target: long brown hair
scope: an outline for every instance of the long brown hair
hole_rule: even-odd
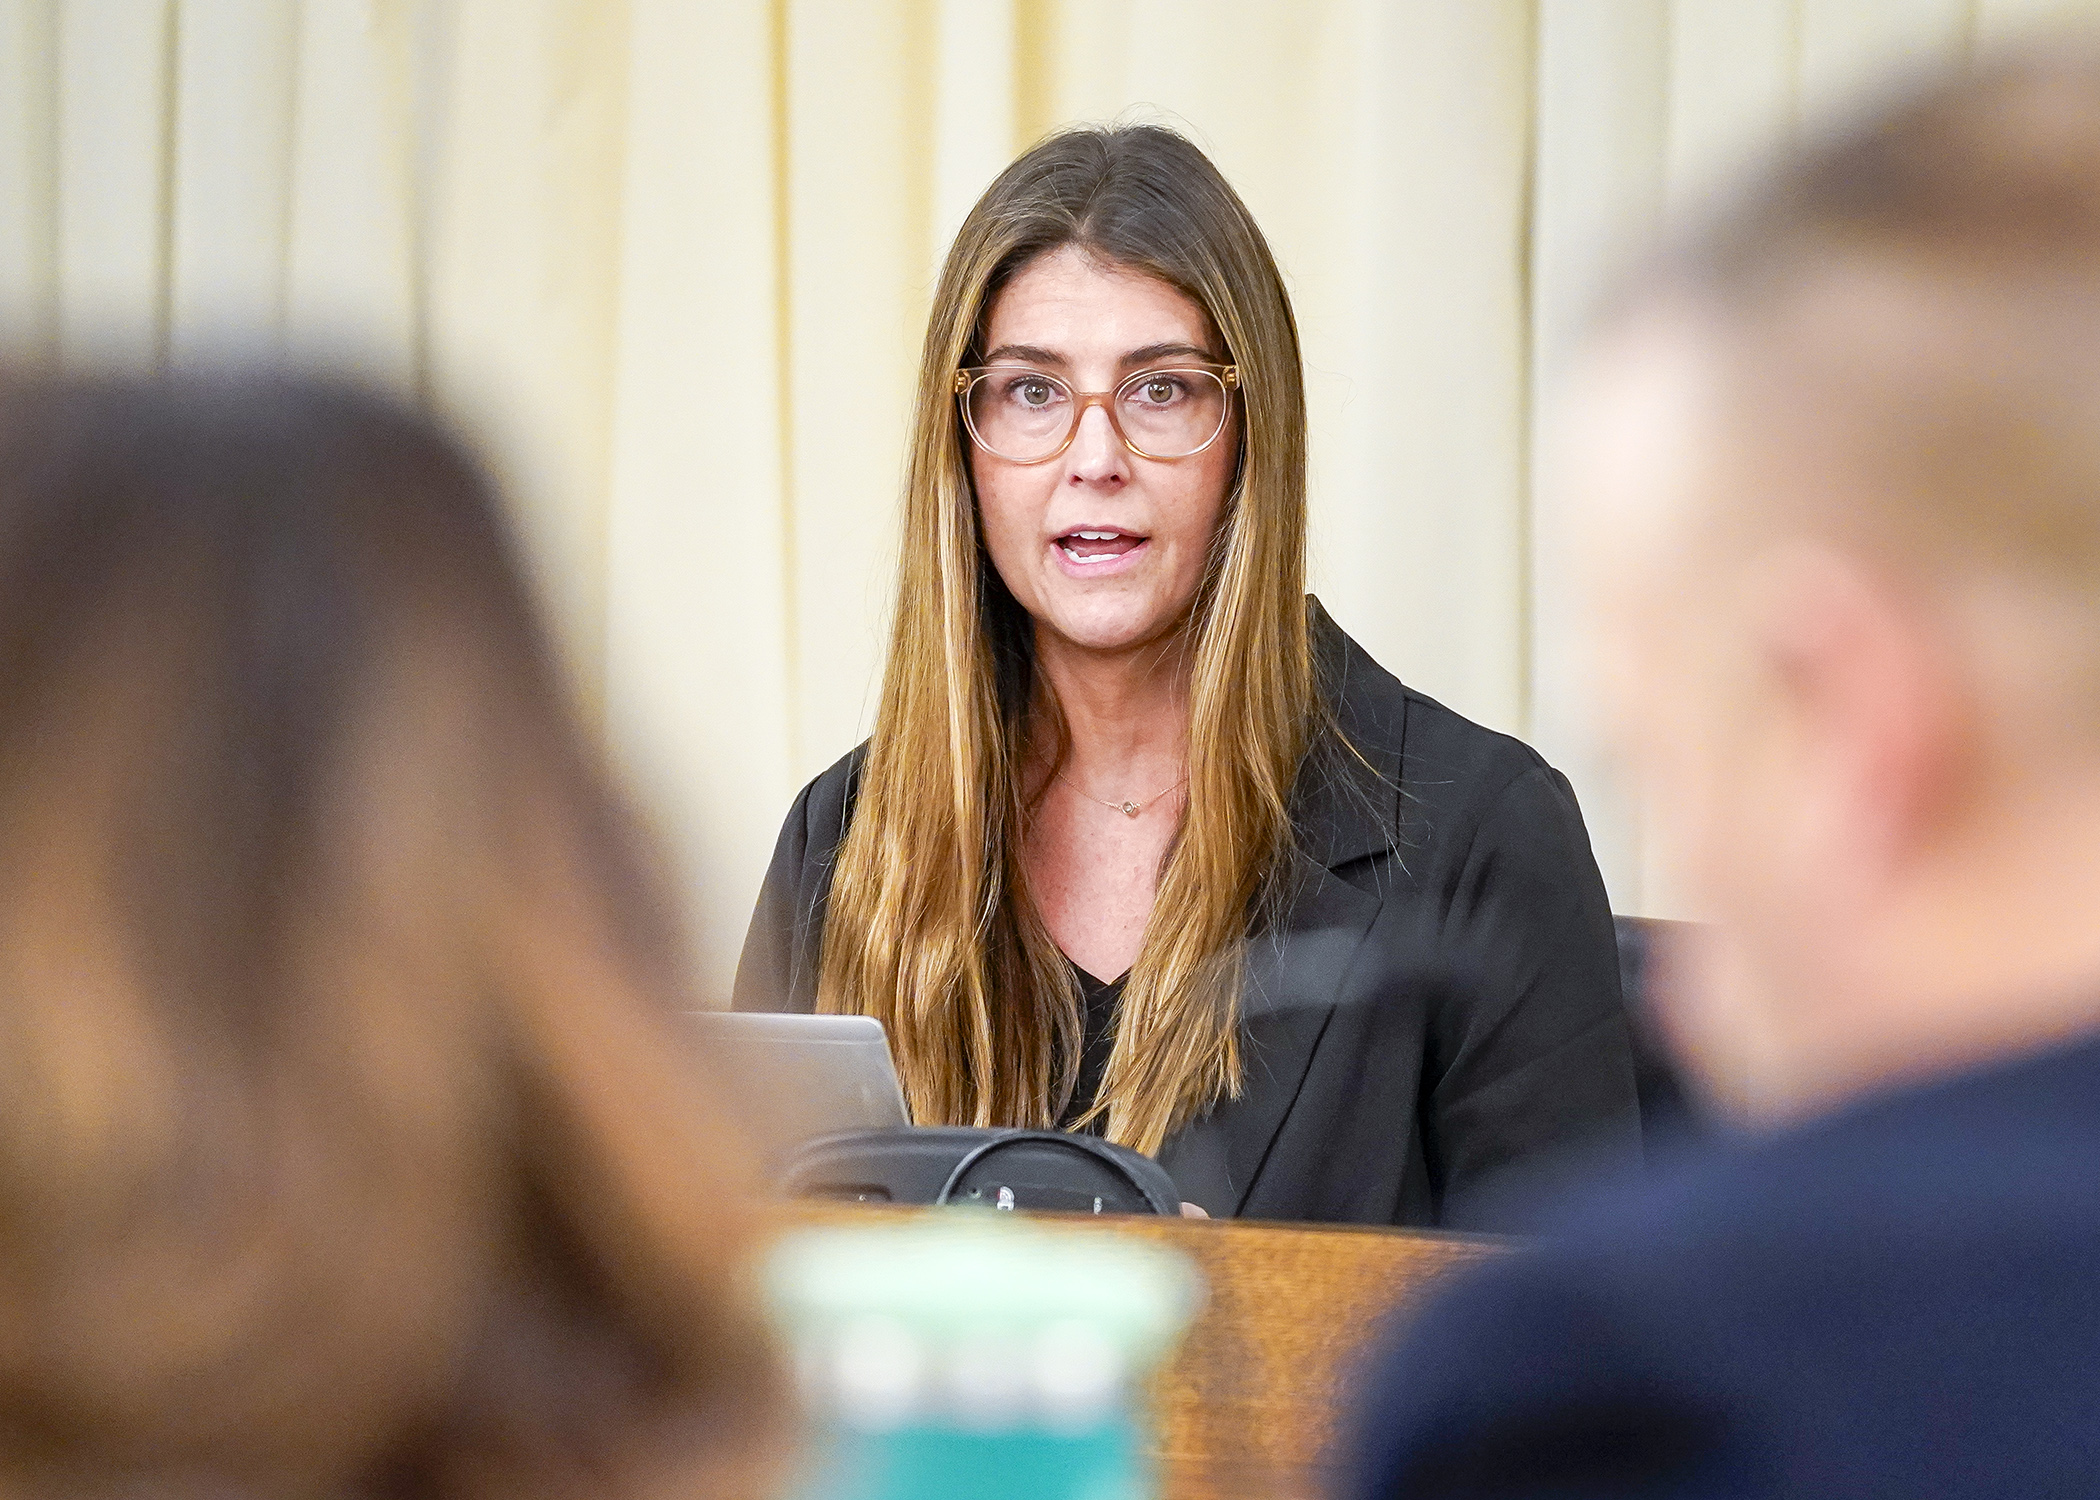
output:
[[[492,499],[470,462],[423,422],[353,390],[288,378],[192,377],[30,385],[0,394],[0,1495],[120,1491],[461,1496],[742,1492],[764,1468],[777,1383],[736,1277],[752,1237],[708,1090],[694,1077],[678,1010],[688,1004],[675,923],[562,690]]]
[[[1316,704],[1304,595],[1304,405],[1298,335],[1282,279],[1252,216],[1205,155],[1172,131],[1143,126],[1058,133],[1023,155],[995,181],[964,222],[941,275],[926,338],[903,504],[905,547],[879,713],[830,896],[819,984],[820,1009],[871,1014],[886,1022],[915,1117],[924,1122],[1048,1125],[1067,1107],[1076,1076],[1080,1034],[1077,983],[1030,899],[1020,854],[1029,816],[1029,725],[1046,717],[1061,748],[1066,734],[1052,694],[1034,671],[1032,624],[997,576],[984,547],[952,385],[956,369],[977,362],[988,308],[1014,274],[1063,245],[1163,280],[1202,305],[1240,374],[1239,462],[1189,628],[1190,695],[1188,812],[1160,872],[1154,908],[1126,985],[1099,1099],[1109,1137],[1148,1151],[1240,1081],[1237,1040],[1241,945],[1291,842],[1288,800]]]

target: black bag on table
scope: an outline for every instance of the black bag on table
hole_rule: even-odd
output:
[[[851,1201],[925,1205],[972,1203],[1003,1209],[1055,1210],[1088,1213],[1179,1215],[1181,1197],[1167,1172],[1151,1157],[1089,1135],[1044,1130],[918,1127],[844,1132],[814,1138],[796,1149],[789,1158],[784,1185],[791,1196]]]

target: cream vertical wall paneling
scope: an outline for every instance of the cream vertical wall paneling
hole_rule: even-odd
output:
[[[810,777],[852,748],[872,723],[897,547],[912,543],[896,531],[903,453],[932,278],[932,6],[927,0],[864,0],[843,7],[820,0],[782,0],[786,7],[787,327],[787,487],[793,515],[791,617],[794,669],[793,733],[797,776]]]
[[[606,518],[612,431],[626,48],[625,6],[605,0],[452,0],[441,96],[417,109],[439,139],[427,249],[429,358],[432,387],[483,437],[518,505],[543,590],[556,611],[580,687],[593,700],[602,688],[606,587]]]
[[[1131,102],[1127,79],[1133,65],[1132,28],[1133,6],[1113,0],[1044,0],[1024,6],[1018,20],[1024,32],[1022,67],[1029,72],[1031,113],[1022,122],[1023,133],[1030,139],[1060,124],[1081,120],[1102,122],[1114,119]]]
[[[56,167],[55,154],[55,0],[0,0],[0,337],[36,358],[49,352],[55,333],[56,293],[55,240]]]
[[[935,276],[948,246],[969,210],[993,178],[1011,161],[1019,144],[1015,0],[937,0],[933,92],[934,167],[932,193],[933,231],[930,245]]]
[[[2015,40],[2037,28],[2065,24],[2089,24],[2100,19],[2100,0],[1972,0],[1974,14],[1971,33],[1979,41],[1988,43],[2004,40]]]
[[[1800,0],[1731,0],[1718,6],[1710,0],[1673,0],[1668,13],[1669,44],[1665,168],[1668,198],[1673,210],[1695,210],[1700,197],[1747,152],[1783,140],[1795,122]]]
[[[282,324],[293,146],[292,114],[297,0],[207,0],[182,6],[175,31],[171,158],[169,351],[176,359],[220,351],[230,338],[275,342]]]
[[[1799,92],[1805,119],[1812,124],[1832,109],[1843,109],[1863,87],[1903,70],[1913,69],[1967,46],[1970,18],[1970,0],[1798,0]]]
[[[149,365],[160,355],[166,335],[165,188],[171,8],[167,0],[60,0],[55,31],[57,102],[56,276],[59,350],[67,361]]]
[[[723,993],[764,860],[793,789],[864,735],[873,712],[896,549],[898,486],[924,320],[938,262],[963,212],[1018,145],[1061,123],[1149,117],[1186,129],[1212,154],[1264,225],[1296,300],[1308,366],[1315,586],[1347,627],[1401,676],[1475,718],[1529,735],[1575,779],[1616,901],[1627,910],[1677,907],[1589,721],[1565,509],[1539,437],[1601,274],[1665,204],[1694,208],[1739,157],[1893,64],[1947,55],[2063,14],[2100,17],[2100,0],[1229,0],[1200,9],[1165,0],[0,0],[0,322],[14,354],[140,365],[206,348],[232,327],[279,338],[465,416],[509,486],[574,668],[684,869],[710,993]]]
[[[1528,193],[1531,24],[1528,5],[1488,0],[1463,7],[1359,4],[1339,9],[1316,57],[1315,76],[1340,82],[1303,114],[1293,149],[1299,186],[1273,230],[1291,277],[1306,351],[1313,461],[1311,489],[1313,584],[1335,615],[1372,654],[1407,681],[1495,728],[1521,733],[1525,722],[1525,285],[1522,269]]]
[[[708,999],[723,1001],[754,894],[797,779],[790,642],[789,515],[783,484],[781,356],[777,341],[780,252],[773,24],[761,7],[685,0],[632,0],[616,410],[608,529],[607,716],[622,758],[658,819],[688,894]]]
[[[301,0],[295,31],[292,152],[284,291],[286,334],[293,348],[340,365],[366,379],[404,390],[413,389],[417,374],[418,323],[417,158],[422,143],[414,108],[411,28],[399,5],[382,12],[376,0]]]

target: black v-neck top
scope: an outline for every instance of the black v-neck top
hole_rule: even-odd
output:
[[[1115,1018],[1128,974],[1105,983],[1068,959],[1081,992],[1083,1005],[1083,1041],[1079,1076],[1072,1097],[1060,1125],[1067,1130],[1082,1128],[1075,1123],[1095,1102],[1113,1040]],[[1101,1133],[1101,1121],[1096,1121],[1083,1128],[1094,1134]]]

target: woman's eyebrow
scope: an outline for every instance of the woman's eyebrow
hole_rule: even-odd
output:
[[[1167,359],[1194,359],[1207,363],[1221,362],[1213,352],[1186,342],[1168,341],[1148,345],[1124,353],[1119,362],[1121,368],[1128,369]],[[1011,361],[1042,367],[1063,368],[1070,364],[1064,354],[1039,346],[1012,343],[1002,345],[985,355],[983,361],[986,366]]]
[[[1126,353],[1121,360],[1122,368],[1128,368],[1151,363],[1162,359],[1194,357],[1204,362],[1216,362],[1216,356],[1209,351],[1190,344],[1178,342],[1164,342],[1145,346]]]
[[[1037,365],[1064,366],[1067,362],[1063,355],[1034,345],[1007,344],[994,349],[984,357],[984,362],[988,365],[1010,360]]]

